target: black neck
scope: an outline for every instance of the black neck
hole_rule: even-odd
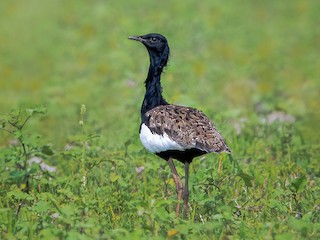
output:
[[[154,66],[153,62],[151,62],[150,65],[148,74],[147,78],[145,82],[146,87],[146,91],[144,99],[142,104],[141,111],[141,118],[143,119],[146,112],[157,106],[162,105],[166,105],[168,104],[162,96],[162,89],[160,81],[161,72],[163,67],[158,65],[159,66]]]

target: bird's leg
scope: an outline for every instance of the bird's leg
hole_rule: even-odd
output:
[[[173,175],[173,177],[176,187],[177,192],[177,196],[178,202],[176,206],[176,217],[179,217],[180,207],[180,203],[182,196],[183,191],[183,187],[182,182],[180,178],[173,162],[173,160],[171,156],[168,160],[168,163],[171,171]]]
[[[190,162],[186,161],[185,164],[185,184],[183,194],[184,205],[183,212],[183,218],[186,219],[187,217],[188,202],[189,198],[189,190],[188,186],[189,170],[189,166]]]
[[[220,177],[222,170],[222,162],[223,164],[222,159],[222,155],[220,155],[219,158],[218,170],[218,174]]]

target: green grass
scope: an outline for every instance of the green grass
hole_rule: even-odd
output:
[[[320,32],[318,19],[320,4],[318,0],[266,1],[147,1],[143,0],[135,1],[25,1],[1,1],[0,6],[0,170],[0,235],[2,239],[252,239],[320,239],[319,122],[320,67],[319,54]],[[144,92],[143,82],[148,68],[148,57],[144,47],[126,39],[131,35],[144,34],[150,32],[160,32],[168,38],[171,50],[171,58],[163,78],[164,95],[169,102],[196,107],[204,111],[215,123],[227,140],[232,152],[232,158],[222,155],[222,167],[219,171],[219,156],[211,154],[194,160],[191,166],[190,187],[191,193],[188,220],[175,219],[174,207],[176,203],[175,187],[167,163],[144,150],[138,137],[140,107]],[[273,114],[287,114],[292,121],[265,122]],[[42,168],[47,165],[56,168],[53,173]],[[29,160],[36,157],[43,162],[30,164]],[[177,162],[178,171],[183,175],[183,166]]]

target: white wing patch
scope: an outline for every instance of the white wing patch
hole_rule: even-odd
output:
[[[182,146],[170,139],[166,133],[162,134],[164,135],[159,135],[151,132],[149,128],[144,124],[141,125],[140,135],[140,139],[145,148],[150,151],[154,153],[157,153],[169,150],[178,150],[182,151],[186,150]]]

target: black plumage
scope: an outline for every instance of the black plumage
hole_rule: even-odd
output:
[[[144,44],[148,51],[150,59],[150,64],[148,74],[145,82],[146,92],[141,108],[140,138],[144,146],[150,151],[167,161],[172,172],[176,186],[179,201],[180,201],[183,195],[184,204],[183,217],[186,219],[189,194],[188,185],[189,165],[195,157],[212,152],[218,153],[223,152],[231,153],[223,138],[209,119],[200,111],[194,108],[187,107],[168,104],[162,95],[162,91],[160,79],[163,69],[167,64],[170,50],[166,38],[159,34],[153,33],[145,35],[128,37],[130,39],[138,41]],[[185,164],[185,185],[184,187],[173,162],[173,158]],[[180,205],[178,201],[176,209],[176,214],[178,217],[180,210]]]

